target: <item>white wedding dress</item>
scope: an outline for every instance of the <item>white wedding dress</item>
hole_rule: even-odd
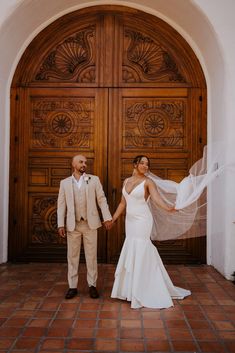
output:
[[[128,194],[125,189],[125,184],[122,191],[126,201],[126,238],[120,256],[116,270],[114,283],[111,295],[112,298],[117,298],[131,302],[131,307],[134,308],[146,307],[151,308],[167,308],[173,306],[173,299],[182,299],[192,293],[190,291],[174,286],[164,266],[156,248],[152,243],[150,238],[153,222],[152,214],[148,205],[148,200],[146,201],[144,195],[145,191],[144,186],[145,180],[139,184]]]

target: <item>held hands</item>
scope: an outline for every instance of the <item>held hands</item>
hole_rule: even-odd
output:
[[[110,230],[113,226],[114,225],[114,221],[113,220],[110,220],[103,222],[104,226],[105,226],[106,230]]]

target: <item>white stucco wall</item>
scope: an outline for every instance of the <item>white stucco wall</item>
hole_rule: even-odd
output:
[[[212,86],[210,91],[211,99],[211,141],[223,141],[225,146],[225,158],[227,163],[234,163],[235,159],[234,155],[235,145],[235,114],[234,110],[235,92],[233,85],[233,81],[235,77],[235,69],[234,65],[235,59],[235,48],[234,35],[235,25],[234,21],[235,3],[233,0],[227,0],[223,1],[217,0],[194,0],[208,17],[210,24],[213,28],[222,56],[224,70],[220,71],[220,67],[216,67],[212,69],[208,66],[208,72]],[[229,279],[235,268],[235,258],[234,254],[235,246],[235,215],[235,176],[234,171],[226,174],[214,183],[211,191],[213,195],[210,205],[211,219],[209,219],[210,236],[211,252],[211,264]],[[220,107],[219,112],[216,110]]]
[[[208,142],[221,141],[225,143],[225,152],[222,158],[232,162],[235,148],[234,135],[235,122],[233,104],[235,92],[232,84],[235,78],[234,61],[235,63],[234,24],[235,2],[231,0],[165,0],[107,1],[97,0],[90,2],[83,0],[1,0],[0,5],[0,46],[1,50],[0,61],[0,200],[0,263],[7,261],[8,215],[8,188],[9,166],[9,93],[11,82],[15,69],[24,50],[36,34],[54,20],[64,14],[82,7],[101,4],[119,4],[134,7],[153,14],[163,19],[175,28],[189,43],[199,58],[206,77],[208,90]],[[230,278],[231,273],[235,270],[235,258],[233,254],[235,247],[235,198],[234,174],[229,174],[225,176],[218,178],[209,190],[208,215],[208,252],[207,261],[220,271],[226,278]]]

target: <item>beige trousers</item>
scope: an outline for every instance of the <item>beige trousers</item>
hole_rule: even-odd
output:
[[[89,286],[96,286],[97,276],[97,230],[91,230],[88,225],[87,221],[81,221],[76,223],[75,230],[71,232],[67,232],[67,250],[68,272],[68,278],[69,288],[77,288],[78,280],[78,272],[80,256],[81,243],[83,238],[83,243],[85,255],[87,271],[87,281]]]

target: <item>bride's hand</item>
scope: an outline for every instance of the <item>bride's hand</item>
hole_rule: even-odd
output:
[[[113,224],[112,220],[108,220],[108,221],[103,222],[104,226],[105,226],[106,230],[110,230]]]
[[[113,220],[109,220],[111,221],[104,222],[106,229],[106,230],[110,230],[113,226],[115,222]]]

